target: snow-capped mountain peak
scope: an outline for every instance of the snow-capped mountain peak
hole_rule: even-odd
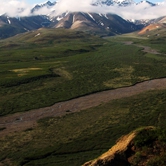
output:
[[[42,8],[44,7],[49,8],[54,7],[52,6],[56,5],[56,1],[52,3],[53,2],[48,1],[47,2],[35,5],[35,6],[31,11],[33,14],[36,10],[37,11]]]
[[[51,7],[49,6],[54,6],[56,4],[56,0],[55,2],[48,1],[44,2],[36,5],[38,6],[45,7],[43,6]]]
[[[147,4],[151,6],[155,6],[157,5],[149,1],[145,0],[142,0],[144,1],[139,1],[141,2],[137,3],[137,5],[142,4]]]

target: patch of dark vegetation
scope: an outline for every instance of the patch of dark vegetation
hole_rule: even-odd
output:
[[[25,32],[26,31],[22,28],[19,28],[15,26],[7,25],[8,24],[1,26],[0,29],[1,33],[0,34],[0,39],[2,39],[12,36],[16,34]]]
[[[139,132],[138,133],[134,140],[133,139],[134,148],[132,148],[134,152],[134,153],[131,157],[130,155],[130,160],[129,160],[131,165],[134,166],[144,165],[149,166],[158,166],[165,165],[166,163],[166,131],[165,129],[157,128],[158,129],[154,128],[150,129],[143,129]]]
[[[68,49],[67,51],[66,49],[64,53],[67,54],[76,54],[89,52],[91,51],[86,49],[82,49],[76,50]]]
[[[151,143],[157,139],[159,133],[156,132],[156,129],[147,129],[149,128],[142,130],[139,132],[138,133],[135,139],[134,140],[134,145],[137,147],[141,147],[146,145],[150,145]]]
[[[23,131],[25,132],[32,131],[34,129],[32,128],[27,128],[27,129]]]
[[[61,77],[59,75],[55,74],[47,74],[45,75],[37,76],[29,78],[22,78],[19,80],[20,79],[16,80],[11,80],[7,82],[6,80],[6,82],[2,82],[0,85],[0,86],[4,87],[8,88],[6,87],[20,86],[22,84],[26,84],[36,81],[52,77]]]
[[[0,127],[0,131],[5,130],[7,128],[5,127]]]

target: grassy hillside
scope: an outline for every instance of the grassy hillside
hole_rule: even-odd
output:
[[[0,116],[17,112],[27,111],[31,109],[42,107],[54,104],[56,102],[66,100],[87,94],[108,89],[118,88],[124,86],[129,86],[142,81],[155,78],[165,77],[166,75],[165,65],[166,57],[161,55],[157,55],[157,59],[155,55],[143,52],[141,48],[130,45],[126,45],[121,42],[122,38],[101,39],[101,38],[80,32],[49,29],[40,29],[40,30],[19,35],[9,39],[3,40],[0,43],[0,78]],[[130,40],[126,38],[122,40]],[[137,41],[141,42],[142,40]]]

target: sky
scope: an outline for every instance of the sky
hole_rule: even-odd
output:
[[[48,0],[26,0],[26,2],[32,5],[35,4],[46,2]],[[54,2],[52,1],[50,0],[50,2]]]
[[[92,1],[96,1],[94,0],[58,0],[58,2],[55,6],[50,9],[49,8],[45,7],[35,13],[33,14],[37,15],[41,15],[39,14],[45,15],[49,14],[53,11],[55,11],[53,15],[57,15],[67,11],[76,12],[80,11],[81,12],[93,12],[106,14],[107,13],[111,13],[116,14],[120,16],[125,19],[150,19],[157,18],[162,16],[166,16],[166,0],[165,0],[165,4],[160,5],[158,6],[152,7],[146,3],[142,3],[138,5],[133,5],[125,7],[111,6],[93,6],[91,5]],[[0,0],[1,3],[0,8],[0,15],[6,13],[11,17],[16,17],[27,16],[32,15],[31,10],[35,4],[39,4],[45,2],[49,1],[48,0],[7,0],[9,1],[4,0]],[[54,2],[54,0],[49,0],[52,2]],[[152,3],[152,0],[148,0],[151,1]]]

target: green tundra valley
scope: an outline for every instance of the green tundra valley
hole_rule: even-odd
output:
[[[134,150],[127,155],[128,160],[126,164],[111,164],[118,166],[125,166],[129,165],[134,166],[164,166],[166,163],[166,152],[164,148],[166,145],[166,73],[166,32],[163,28],[151,31],[141,34],[137,32],[119,35],[104,37],[94,34],[86,32],[63,29],[41,28],[40,29],[23,33],[12,37],[0,40],[0,166],[80,166],[89,161],[99,157],[113,146],[122,135],[126,135],[135,130],[137,134],[132,143]],[[149,157],[145,158],[152,149],[152,144],[163,150],[157,150]],[[113,97],[103,97],[108,91]],[[97,163],[101,166],[105,165]]]

